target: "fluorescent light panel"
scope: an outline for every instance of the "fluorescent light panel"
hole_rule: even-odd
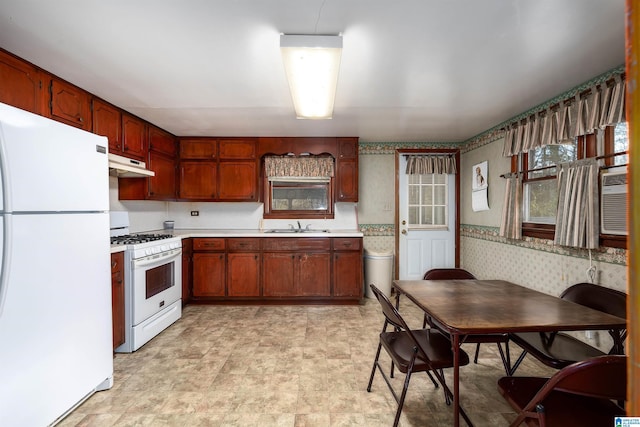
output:
[[[297,117],[301,119],[328,119],[332,118],[342,47],[342,36],[296,35],[280,35],[280,45],[285,69]]]

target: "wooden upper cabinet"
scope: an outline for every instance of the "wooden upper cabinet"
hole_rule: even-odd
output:
[[[79,88],[66,82],[53,77],[50,84],[50,102],[49,117],[53,119],[85,130],[90,131],[92,127],[90,100],[90,94]]]
[[[337,202],[358,202],[358,143],[357,138],[338,138],[338,155],[336,169],[336,187],[335,198]]]
[[[94,98],[92,102],[93,109],[92,116],[92,120],[93,124],[92,129],[93,133],[107,137],[109,142],[109,152],[117,154],[122,154],[122,126],[121,113],[118,108],[99,99]]]
[[[4,51],[0,50],[0,102],[37,114],[43,114],[45,111],[45,90],[43,82],[43,75],[37,68],[26,62],[12,56]]]
[[[219,139],[219,158],[222,160],[239,160],[243,159],[248,160],[256,159],[257,145],[257,140],[250,138],[237,138],[232,139]]]
[[[217,163],[213,162],[189,161],[181,161],[179,168],[179,198],[189,200],[206,200],[210,201],[217,198]]]
[[[213,138],[189,138],[187,139],[180,139],[179,146],[180,151],[179,153],[180,159],[194,159],[211,160],[217,158],[217,140]]]
[[[123,152],[123,156],[134,158],[142,161],[146,161],[147,147],[147,139],[146,124],[141,120],[134,116],[127,113],[122,113],[122,130]]]
[[[172,200],[176,198],[176,162],[174,158],[154,151],[149,151],[148,162],[147,167],[151,170],[155,172],[155,176],[148,178],[148,193],[145,199],[158,200]]]
[[[219,181],[218,196],[221,201],[258,201],[257,178],[257,166],[255,161],[249,161],[247,162],[220,162],[219,167]]]
[[[165,154],[169,156],[176,156],[177,152],[176,142],[176,138],[169,133],[153,125],[149,125],[149,135],[148,139],[149,145],[149,150]]]

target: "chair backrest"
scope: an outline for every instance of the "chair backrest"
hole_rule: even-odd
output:
[[[623,401],[626,397],[627,375],[626,365],[627,357],[623,355],[608,355],[593,358],[572,364],[558,371],[548,382],[543,389],[551,389],[586,396]]]
[[[390,301],[387,296],[378,289],[374,284],[370,284],[370,287],[381,306],[383,314],[387,322],[396,328],[404,330],[409,330],[408,326],[402,317],[397,310]]]
[[[477,279],[474,275],[467,271],[463,269],[459,268],[435,268],[427,271],[423,276],[423,280],[439,280],[462,279]]]
[[[626,319],[627,295],[626,293],[615,290],[602,286],[589,283],[578,283],[566,289],[560,296],[562,298],[584,306]]]

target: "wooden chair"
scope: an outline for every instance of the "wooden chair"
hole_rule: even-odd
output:
[[[372,283],[370,287],[380,304],[385,318],[367,390],[370,393],[376,369],[379,370],[398,405],[393,426],[397,427],[412,374],[416,372],[424,372],[434,375],[443,388],[446,400],[449,405],[453,394],[446,384],[443,369],[453,367],[454,354],[450,340],[435,329],[424,329],[412,330],[386,296]],[[394,364],[405,376],[403,389],[399,397],[394,389],[388,377],[383,370],[379,362],[379,357],[383,347],[388,354]],[[468,356],[462,349],[458,349],[460,367],[468,364],[469,360]],[[461,414],[468,424],[472,425],[466,414],[461,408]],[[393,326],[393,331],[387,331],[388,326]]]
[[[523,349],[523,351],[507,374],[512,376],[526,355],[530,354],[546,365],[556,369],[560,369],[573,363],[595,357],[607,354],[599,349],[592,346],[581,340],[562,332],[541,333],[537,332],[528,332],[524,333],[509,333],[509,339]],[[626,319],[626,305],[627,295],[623,292],[590,283],[580,283],[570,287],[563,292],[560,297],[569,301],[579,304]],[[608,354],[620,354],[624,354],[624,341],[626,337],[626,330],[609,330],[614,343]]]
[[[625,415],[625,410],[613,401],[624,401],[626,392],[626,356],[608,355],[594,358],[566,366],[550,378],[506,376],[498,380],[498,389],[507,402],[518,412],[517,418],[509,425],[513,427],[518,426],[524,422],[529,426],[552,427],[585,427],[614,426],[614,417]]]
[[[507,375],[509,371],[510,361],[508,358],[508,334],[492,334],[470,335],[465,338],[464,343],[477,343],[473,362],[477,364],[480,346],[481,343],[496,343]],[[436,268],[428,271],[423,275],[423,280],[445,280],[460,279],[464,280],[469,279],[477,279],[474,275],[466,270],[459,268]],[[444,327],[436,321],[425,314],[423,326],[424,328],[428,323],[430,327],[434,327],[445,333]],[[506,356],[500,343],[505,343],[507,351]]]

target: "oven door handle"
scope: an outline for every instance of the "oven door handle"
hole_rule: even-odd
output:
[[[139,259],[133,260],[133,267],[147,267],[155,265],[160,265],[165,264],[168,260],[172,259],[176,259],[180,256],[182,252],[181,248],[175,249],[161,253],[144,257]]]

